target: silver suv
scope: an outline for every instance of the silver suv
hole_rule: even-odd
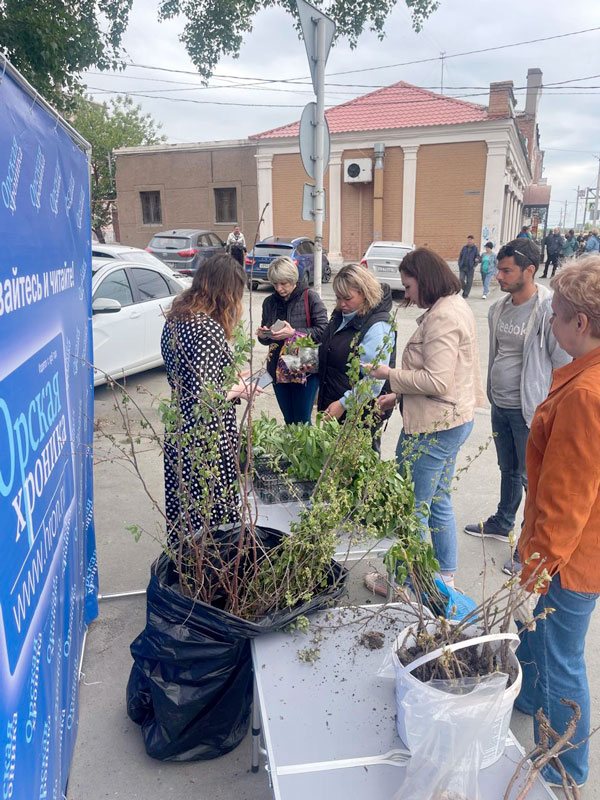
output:
[[[212,231],[191,229],[176,229],[157,234],[152,238],[146,250],[174,269],[183,274],[193,276],[202,262],[206,259],[216,254],[225,253],[225,245],[218,235]]]

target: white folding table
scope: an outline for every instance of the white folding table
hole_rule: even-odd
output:
[[[308,635],[278,632],[259,637],[251,641],[255,676],[255,704],[252,730],[256,737],[260,726],[265,745],[266,763],[275,800],[374,800],[390,800],[399,788],[405,767],[392,765],[358,766],[315,770],[314,762],[332,762],[382,754],[405,747],[396,732],[394,681],[376,675],[385,654],[401,629],[412,620],[400,605],[385,606],[340,607],[311,616],[311,628]],[[503,758],[479,774],[481,796],[487,800],[503,800],[506,788],[524,752],[511,733]],[[321,631],[320,656],[314,663],[304,663],[298,651],[311,646],[315,631]],[[384,637],[383,649],[368,649],[360,640],[364,631],[380,631]],[[543,780],[538,779],[527,800],[545,800],[556,797]],[[511,797],[517,797],[516,788]]]
[[[290,527],[292,523],[298,520],[301,512],[305,507],[304,502],[295,502],[266,504],[257,500],[257,515],[256,524],[276,529],[286,533],[290,533]],[[350,562],[359,560],[366,556],[380,557],[384,555],[392,544],[392,540],[387,538],[381,539],[367,539],[359,538],[354,542],[347,533],[339,537],[337,549],[334,558],[339,561],[346,560]]]

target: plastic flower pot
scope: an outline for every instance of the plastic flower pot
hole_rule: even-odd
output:
[[[522,682],[522,670],[514,650],[520,641],[516,633],[500,633],[477,636],[442,647],[423,656],[406,665],[401,664],[396,652],[404,646],[412,646],[416,639],[414,624],[404,629],[397,638],[393,648],[392,659],[396,675],[396,698],[397,712],[396,725],[398,734],[404,743],[409,746],[404,710],[402,701],[409,690],[423,693],[423,698],[430,699],[432,691],[442,700],[445,693],[426,682],[422,682],[411,673],[418,667],[441,656],[445,652],[453,652],[470,647],[478,647],[487,642],[496,642],[498,647],[502,641],[510,641],[514,643],[509,652],[509,661],[517,676],[506,689],[496,717],[491,726],[482,749],[481,769],[489,767],[501,758],[504,752],[514,703],[520,691]],[[438,625],[437,621],[425,622],[427,632],[434,633]],[[464,694],[465,713],[468,713],[469,701],[469,694]]]

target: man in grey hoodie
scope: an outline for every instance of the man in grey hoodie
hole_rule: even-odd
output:
[[[464,531],[470,535],[508,542],[527,481],[525,461],[525,452],[529,429],[536,408],[546,397],[550,388],[553,370],[569,362],[571,358],[558,345],[551,328],[551,303],[553,292],[544,285],[535,283],[535,275],[540,262],[540,251],[532,240],[517,238],[501,248],[498,254],[498,283],[506,296],[491,306],[488,315],[490,334],[487,392],[491,405],[492,427],[501,477],[500,501],[496,512],[483,523],[467,524]],[[520,567],[509,560],[503,568],[509,575]]]

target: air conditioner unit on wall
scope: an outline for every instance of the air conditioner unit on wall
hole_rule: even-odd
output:
[[[370,183],[372,180],[372,158],[357,158],[355,159],[344,159],[344,182],[349,183]]]

